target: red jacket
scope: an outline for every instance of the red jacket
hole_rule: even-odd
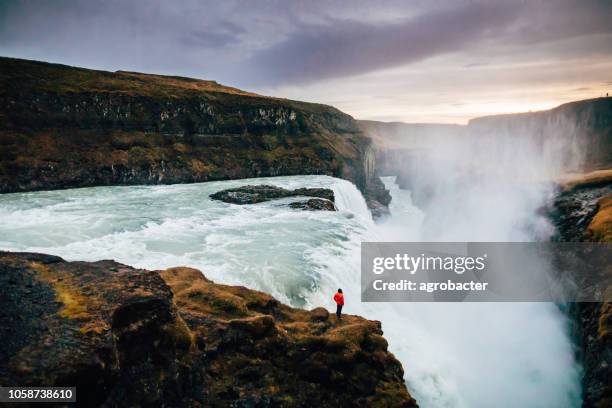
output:
[[[344,297],[342,293],[337,292],[334,296],[333,298],[335,302],[339,305],[344,305]]]

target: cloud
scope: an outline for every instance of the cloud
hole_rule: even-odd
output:
[[[463,65],[463,68],[470,68],[481,67],[489,65],[489,63],[483,62],[473,62],[475,63],[471,63]]]
[[[323,24],[299,24],[296,30],[284,40],[254,55],[248,64],[259,69],[257,81],[311,81],[358,74],[417,61],[442,53],[452,52],[471,46],[500,26],[507,26],[520,15],[516,6],[508,2],[496,5],[470,3],[454,9],[444,9],[395,22],[368,23],[352,20],[331,19]]]
[[[228,0],[223,2],[191,0],[176,2],[148,0],[93,2],[81,0],[59,0],[52,2],[36,0],[22,1],[2,0],[0,4],[0,54],[110,70],[125,69],[214,79],[234,85],[259,89],[288,84],[296,85],[360,75],[387,69],[412,65],[435,57],[458,55],[457,67],[476,67],[485,62],[491,66],[522,58],[536,59],[554,57],[561,61],[569,57],[588,54],[609,56],[612,48],[605,35],[612,32],[612,4],[597,0],[505,1],[477,0],[437,1],[416,0],[411,2],[388,0],[374,3],[366,1],[297,2]]]
[[[268,83],[310,82],[325,79],[345,77],[408,64],[445,54],[477,51],[481,48],[502,49],[506,55],[514,53],[519,54],[535,44],[552,43],[550,51],[566,57],[571,53],[600,52],[608,53],[610,47],[593,42],[584,41],[573,44],[575,48],[559,50],[558,44],[565,40],[612,33],[612,5],[605,1],[588,1],[558,0],[554,1],[514,2],[456,2],[454,8],[440,8],[396,21],[365,22],[332,18],[317,24],[297,24],[296,29],[283,40],[253,55],[248,65],[254,67],[254,81]],[[467,64],[471,68],[477,64]]]
[[[220,48],[238,45],[240,42],[240,36],[246,32],[242,27],[230,22],[225,22],[216,25],[214,31],[209,29],[200,28],[196,28],[180,35],[180,42],[187,47],[220,49]]]

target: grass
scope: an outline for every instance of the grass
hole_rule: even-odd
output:
[[[232,106],[251,104],[259,106],[264,102],[271,107],[289,107],[313,113],[332,112],[336,114],[341,113],[336,109],[327,105],[303,102],[273,97],[269,97],[223,85],[211,80],[123,71],[110,72],[30,60],[0,57],[0,95],[5,94],[9,95],[48,92],[58,94],[89,93],[109,93],[119,95],[177,99],[186,98],[202,97]]]

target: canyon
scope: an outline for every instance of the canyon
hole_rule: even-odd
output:
[[[610,203],[612,196],[612,98],[607,97],[568,103],[547,111],[492,116],[473,119],[465,126],[459,125],[388,123],[372,121],[359,121],[360,128],[373,139],[376,151],[377,174],[384,176],[397,175],[397,183],[402,189],[410,190],[412,201],[423,207],[435,205],[435,201],[447,199],[437,187],[455,179],[454,170],[465,170],[464,166],[439,167],[448,160],[474,161],[474,167],[486,168],[495,183],[507,184],[516,182],[550,186],[541,188],[543,200],[538,211],[544,214],[555,230],[550,239],[560,242],[611,242],[612,222]],[[582,406],[588,408],[610,406],[612,395],[612,340],[610,335],[612,275],[608,269],[600,277],[608,286],[602,303],[579,303],[561,306],[572,320],[578,359],[584,368]],[[465,175],[478,184],[478,171],[468,169]],[[500,173],[513,174],[516,179],[511,181]],[[490,186],[485,191],[494,191],[496,187]]]
[[[4,289],[10,287],[0,306],[3,336],[7,341],[1,355],[0,376],[3,382],[66,384],[74,381],[91,392],[91,404],[120,405],[129,388],[136,391],[130,398],[155,404],[262,406],[346,405],[417,406],[411,386],[429,378],[408,365],[418,362],[400,358],[407,372],[387,347],[380,323],[353,316],[338,326],[323,308],[304,310],[282,304],[305,307],[322,301],[320,284],[328,292],[337,278],[324,275],[320,264],[306,264],[309,275],[293,277],[275,297],[240,286],[214,283],[209,274],[272,290],[265,280],[268,262],[237,260],[227,253],[238,269],[258,268],[258,276],[230,276],[227,265],[213,269],[167,268],[211,257],[185,235],[212,247],[226,239],[209,235],[207,222],[223,231],[229,219],[233,249],[244,252],[243,239],[257,236],[257,254],[279,245],[276,234],[289,242],[312,234],[312,241],[334,246],[334,251],[319,257],[329,262],[341,252],[341,269],[348,282],[356,255],[342,243],[372,237],[359,232],[362,225],[374,230],[370,214],[380,221],[388,218],[391,195],[379,177],[395,175],[399,193],[410,192],[410,202],[434,219],[442,215],[443,229],[428,228],[418,239],[523,239],[542,226],[541,218],[554,225],[556,241],[609,241],[612,152],[612,97],[573,102],[548,111],[475,118],[468,125],[408,124],[357,120],[333,107],[263,96],[203,80],[120,71],[114,73],[0,57],[0,193],[10,193],[2,208],[18,225],[6,224],[4,234],[18,232],[0,257]],[[608,302],[569,307],[579,361],[583,364],[582,403],[585,408],[609,406],[611,395],[611,307]],[[231,185],[209,192],[209,182],[265,177],[283,179],[282,185]],[[240,210],[209,206],[204,197],[242,194]],[[279,209],[271,203],[295,195],[320,197]],[[265,224],[272,219],[280,228],[260,232],[243,220],[255,218]],[[302,263],[307,245],[301,241],[292,258],[278,249],[274,255]],[[281,176],[318,175],[316,188]],[[489,208],[487,198],[506,195],[513,206]],[[68,253],[70,260],[30,252],[33,247]],[[471,401],[450,387],[440,401]],[[81,237],[83,217],[101,236]],[[102,211],[102,225],[79,212],[85,209]],[[26,192],[71,189],[66,194],[27,196]],[[133,266],[96,259],[107,252]],[[315,222],[302,209],[326,209]],[[24,213],[41,222],[36,226],[17,222]],[[562,183],[561,175],[594,172]],[[141,219],[135,210],[113,219],[120,212],[140,205]],[[69,226],[54,224],[46,219],[50,213]],[[22,208],[14,203],[22,198],[34,207]],[[512,216],[525,224],[517,234]],[[338,177],[354,184],[341,184],[324,176]],[[262,186],[275,200],[259,197]],[[298,216],[303,228],[291,235]],[[329,189],[340,184],[344,197]],[[46,237],[37,231],[50,223]],[[470,196],[481,202],[470,208]],[[182,210],[190,214],[173,219]],[[58,353],[44,355],[48,347]],[[464,215],[467,225],[456,221]],[[162,266],[139,267],[133,263]]]
[[[324,174],[347,179],[356,184],[373,207],[386,206],[390,198],[379,178],[374,175],[374,156],[370,140],[359,129],[352,117],[330,106],[262,96],[203,80],[118,71],[114,73],[1,57],[0,64],[0,188],[1,193],[105,185],[173,184],[256,177],[310,174]]]

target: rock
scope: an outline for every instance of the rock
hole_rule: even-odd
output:
[[[334,194],[331,189],[321,188],[302,188],[294,190],[290,190],[275,186],[267,185],[248,185],[235,188],[228,189],[217,192],[210,195],[212,199],[234,204],[253,204],[281,198],[300,196],[308,196],[321,198],[330,201],[333,206]]]
[[[354,406],[417,407],[405,387],[402,366],[388,350],[379,323],[356,316],[345,315],[341,326],[332,324],[324,307],[308,311],[285,306],[267,294],[242,287],[217,284],[205,278],[199,270],[181,267],[158,271],[139,270],[110,261],[88,262],[67,262],[58,257],[36,254],[0,252],[0,287],[4,288],[0,301],[0,381],[3,385],[38,386],[77,386],[78,402],[84,406],[319,406],[323,407]]]
[[[329,313],[326,309],[322,307],[318,307],[310,311],[311,315],[311,320],[314,321],[319,321],[323,322],[328,320],[329,318]]]
[[[583,395],[583,408],[607,407],[612,405],[612,270],[608,269],[598,279],[601,283],[606,279],[610,282],[604,294],[605,302],[576,303],[571,310],[571,316],[575,323],[584,373],[582,381]],[[612,235],[612,213],[610,205],[612,201],[612,186],[608,179],[608,184],[599,182],[595,183],[589,177],[582,180],[574,180],[556,197],[550,216],[557,229],[555,240],[563,242],[578,242],[582,241],[599,242],[610,242]]]
[[[550,217],[555,225],[557,230],[556,240],[571,242],[579,242],[584,240],[584,236],[593,218],[597,212],[598,202],[607,195],[612,194],[612,184],[603,186],[589,187],[576,186],[571,189],[562,191],[555,199],[550,212]]]
[[[263,185],[253,186],[249,185],[236,188],[228,189],[217,192],[210,195],[210,198],[228,203],[244,205],[245,204],[254,204],[280,198],[288,197],[292,194],[290,191],[279,187],[267,185]]]
[[[337,211],[337,210],[333,202],[326,199],[310,199],[306,201],[301,201],[290,203],[288,207],[295,209],[310,210]]]
[[[316,197],[330,201],[335,203],[335,198],[333,190],[326,188],[299,188],[292,191],[293,195],[298,196]]]
[[[391,214],[388,207],[382,204],[375,200],[369,200],[367,203],[370,210],[374,219],[380,219],[389,216]]]
[[[59,258],[37,254],[22,254],[0,253],[0,263],[2,287],[11,290],[12,296],[0,298],[2,340],[0,368],[0,383],[8,385],[33,386],[76,386],[79,403],[84,406],[97,406],[103,404],[119,406],[169,403],[176,406],[184,402],[179,390],[181,381],[188,381],[180,372],[192,344],[191,333],[178,313],[172,301],[172,292],[156,272],[131,269],[110,261],[86,263],[64,261]],[[29,285],[32,289],[26,293],[23,289]]]

